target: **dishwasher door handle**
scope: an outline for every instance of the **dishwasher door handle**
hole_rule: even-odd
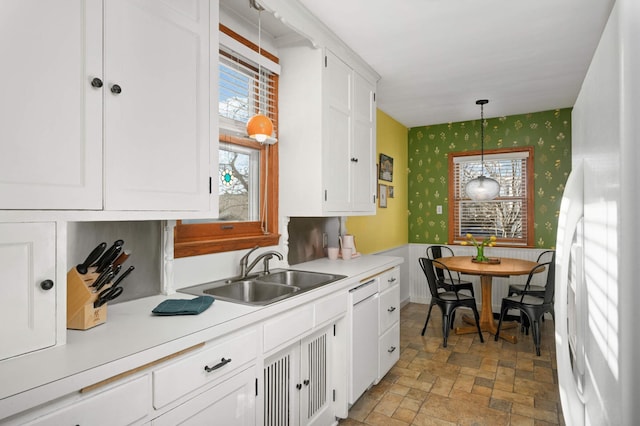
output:
[[[354,305],[378,293],[377,279],[372,279],[350,290],[351,304]]]

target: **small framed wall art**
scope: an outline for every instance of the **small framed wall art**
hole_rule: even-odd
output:
[[[383,180],[385,181],[392,182],[393,178],[393,158],[388,156],[384,154],[380,154],[379,165],[379,180]]]
[[[379,184],[379,195],[378,193],[379,207],[382,208],[386,208],[387,206],[387,185],[383,184]]]
[[[394,186],[388,186],[388,198],[394,198]]]

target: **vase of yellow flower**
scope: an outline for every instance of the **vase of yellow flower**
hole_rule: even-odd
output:
[[[484,255],[484,247],[491,247],[495,246],[496,242],[496,236],[491,236],[486,238],[480,242],[475,239],[472,234],[468,233],[466,236],[466,241],[462,241],[461,244],[464,245],[473,244],[475,247],[477,252],[476,256],[471,260],[475,262],[486,263],[497,263],[500,261],[497,259],[491,259]]]

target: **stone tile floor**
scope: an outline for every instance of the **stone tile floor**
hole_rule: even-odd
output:
[[[420,336],[429,305],[410,303],[401,309],[400,360],[381,381],[366,392],[351,408],[348,418],[339,422],[339,426],[370,425],[398,426],[408,425],[564,425],[559,396],[556,366],[553,321],[548,319],[541,324],[541,357],[536,356],[531,334],[520,333],[518,328],[507,330],[510,334],[518,334],[518,343],[512,344],[501,339],[495,343],[493,334],[483,333],[485,342],[481,343],[477,334],[457,335],[451,331],[447,348],[442,348],[441,313],[435,306],[425,336]],[[456,318],[456,326],[461,320],[461,308]]]

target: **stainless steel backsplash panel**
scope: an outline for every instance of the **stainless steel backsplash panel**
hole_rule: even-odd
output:
[[[323,234],[327,236],[328,247],[338,247],[338,236],[340,232],[340,217],[291,217],[288,226],[289,241],[288,262],[292,265],[324,257],[326,257],[326,250],[323,244]]]

